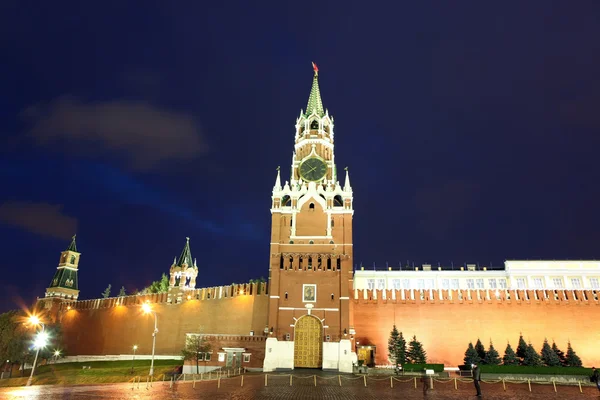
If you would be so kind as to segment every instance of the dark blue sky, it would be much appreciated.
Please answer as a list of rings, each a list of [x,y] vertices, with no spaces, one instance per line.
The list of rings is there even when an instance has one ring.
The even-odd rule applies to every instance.
[[[142,288],[166,272],[188,236],[199,267],[199,288],[268,276],[270,215],[270,195],[278,164],[287,175],[291,160],[295,119],[306,105],[312,77],[311,60],[319,64],[322,99],[336,121],[336,160],[340,169],[348,165],[355,194],[355,263],[472,262],[501,264],[505,259],[597,259],[600,230],[598,149],[600,145],[600,3],[594,2],[422,2],[380,6],[372,2],[143,2],[35,2],[5,1],[0,6],[0,237],[3,309],[11,308],[16,298],[29,302],[42,295],[73,232],[78,234],[81,299],[98,297],[106,285]]]

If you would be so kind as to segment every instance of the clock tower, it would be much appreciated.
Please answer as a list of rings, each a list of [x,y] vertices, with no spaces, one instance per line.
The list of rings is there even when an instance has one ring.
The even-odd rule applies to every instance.
[[[334,151],[334,119],[324,107],[320,95],[317,66],[313,63],[314,77],[306,111],[301,111],[295,125],[294,146],[289,180],[282,185],[279,167],[273,189],[271,210],[272,224],[270,249],[269,294],[268,336],[263,370],[303,368],[320,368],[351,372],[353,362],[356,358],[352,341],[354,330],[350,298],[353,285],[353,258],[352,235],[353,195],[346,167],[343,187],[339,182]]]

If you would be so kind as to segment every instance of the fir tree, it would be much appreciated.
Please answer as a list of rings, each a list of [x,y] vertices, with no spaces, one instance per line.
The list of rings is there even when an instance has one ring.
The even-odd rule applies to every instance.
[[[119,292],[119,295],[117,296],[122,297],[126,296],[126,292],[124,286],[122,286]]]
[[[484,362],[486,355],[485,349],[480,339],[478,338],[474,348],[477,352],[480,362]]]
[[[102,297],[105,298],[109,298],[110,296],[111,289],[111,285],[110,283],[102,294]]]
[[[388,355],[389,359],[392,364],[396,364],[397,360],[397,350],[398,346],[399,332],[397,329],[396,325],[394,324],[388,340]]]
[[[527,343],[525,342],[522,334],[520,334],[516,355],[520,358],[521,362],[523,361],[527,348]]]
[[[508,343],[504,353],[503,360],[503,365],[517,365],[519,364],[519,360],[516,354],[509,343]]]
[[[426,353],[421,343],[417,340],[415,335],[411,341],[410,341],[406,356],[408,362],[414,364],[422,364],[426,363]]]
[[[500,365],[501,360],[497,351],[494,347],[492,342],[490,339],[490,343],[489,348],[485,355],[484,364],[491,365]]]
[[[568,344],[566,356],[566,365],[570,367],[582,367],[582,363],[580,358],[577,355],[573,349],[569,340]]]
[[[544,364],[551,367],[557,366],[561,366],[561,362],[560,359],[556,353],[551,347],[546,339],[544,339],[543,346],[541,352],[541,358]]]
[[[396,357],[397,363],[399,363],[402,365],[406,363],[407,362],[406,358],[407,358],[406,352],[407,354],[406,341],[403,336],[403,332],[399,332],[399,335],[397,344]]]
[[[525,351],[525,356],[523,360],[523,365],[528,366],[539,366],[542,364],[540,356],[536,351],[531,343],[529,343]]]
[[[560,361],[562,366],[566,366],[566,358],[564,352],[563,352],[559,349],[554,341],[553,342],[552,349],[556,354],[558,357]]]
[[[479,358],[478,354],[473,345],[472,342],[470,342],[467,349],[465,353],[464,360],[465,365],[468,365],[475,364],[479,363]]]

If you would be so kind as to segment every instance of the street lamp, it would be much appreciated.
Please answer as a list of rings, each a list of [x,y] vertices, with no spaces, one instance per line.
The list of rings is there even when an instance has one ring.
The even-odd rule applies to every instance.
[[[149,373],[150,376],[153,376],[154,368],[153,370],[154,358],[155,350],[156,336],[157,332],[158,334],[157,321],[157,314],[152,308],[149,303],[144,303],[142,306],[142,310],[147,314],[153,314],[154,318],[154,328],[152,336],[153,336],[153,343],[152,350],[151,365]]]
[[[61,353],[60,350],[55,350],[53,355],[55,360],[54,364],[56,364],[57,360]]]
[[[134,363],[136,351],[138,347],[139,346],[135,345],[133,347],[133,352],[132,367],[131,372],[133,375],[134,369]]]
[[[42,328],[40,332],[38,332],[34,341],[34,346],[36,349],[36,353],[33,364],[30,376],[25,386],[31,386],[36,364],[38,357],[40,348],[45,347],[47,343],[48,337],[47,333],[45,331],[45,326],[40,320],[37,316],[33,315],[29,319],[30,323],[35,326],[41,325]]]

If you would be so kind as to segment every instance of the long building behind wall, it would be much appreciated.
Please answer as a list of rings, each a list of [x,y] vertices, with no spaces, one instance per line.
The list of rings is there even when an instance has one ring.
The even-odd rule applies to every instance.
[[[501,268],[471,264],[456,266],[403,266],[369,270],[353,268],[353,193],[348,168],[343,171],[343,185],[339,182],[334,149],[334,119],[324,107],[319,90],[318,71],[316,67],[306,111],[302,110],[296,121],[289,179],[282,183],[279,167],[271,195],[271,222],[269,282],[196,289],[199,265],[192,259],[189,237],[179,257],[174,259],[169,271],[169,289],[166,293],[80,301],[77,275],[80,259],[75,240],[61,254],[57,270],[40,305],[62,324],[67,352],[72,356],[129,355],[135,343],[140,354],[149,354],[152,344],[153,318],[141,313],[141,304],[149,303],[157,315],[159,331],[156,337],[156,355],[178,357],[188,337],[202,336],[211,347],[202,354],[202,366],[185,365],[186,372],[224,367],[246,367],[270,371],[278,369],[319,368],[349,372],[359,359],[369,364],[388,365],[387,340],[394,324],[408,337],[416,335],[427,351],[429,361],[454,366],[461,364],[468,342],[480,339],[487,345],[491,340],[501,352],[508,341],[515,347],[520,333],[539,350],[545,337],[564,349],[569,341],[587,365],[600,360],[600,350],[597,345],[600,266],[599,261],[507,261]]]

